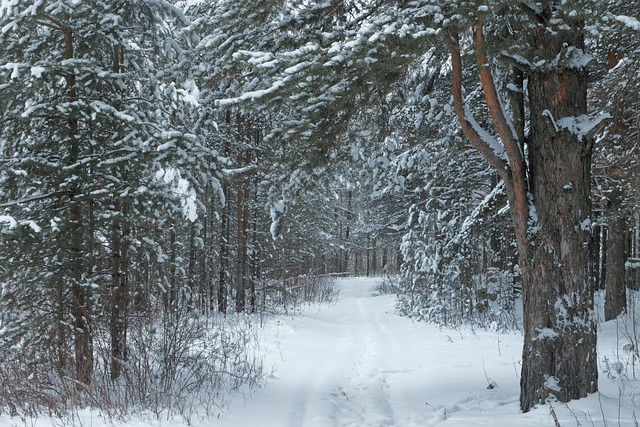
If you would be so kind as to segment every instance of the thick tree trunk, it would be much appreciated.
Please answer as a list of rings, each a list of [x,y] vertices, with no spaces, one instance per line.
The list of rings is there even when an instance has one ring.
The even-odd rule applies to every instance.
[[[529,145],[530,185],[536,214],[530,215],[534,223],[526,253],[520,253],[520,262],[523,273],[524,342],[521,383],[521,407],[525,412],[536,404],[544,401],[551,395],[563,402],[597,392],[598,380],[596,344],[596,325],[593,314],[593,289],[590,277],[590,183],[591,149],[590,142],[573,132],[571,126],[558,125],[559,119],[574,124],[575,119],[587,112],[587,74],[584,68],[563,67],[554,63],[549,69],[532,73],[529,78],[530,112],[531,116]],[[582,32],[576,23],[576,29],[553,35],[543,27],[534,32],[533,45],[538,57],[553,63],[554,58],[567,55],[567,47],[579,49],[573,53],[580,56],[584,47]]]
[[[626,298],[625,267],[626,255],[625,257],[626,227],[625,218],[621,208],[621,195],[618,190],[613,190],[609,195],[610,203],[607,209],[608,222],[608,235],[606,247],[605,306],[605,320],[607,321],[615,318],[626,310],[627,303]]]
[[[553,1],[546,1],[536,16],[540,27],[532,31],[531,44],[536,65],[530,72],[528,83],[530,122],[527,163],[519,134],[523,130],[511,127],[496,89],[485,47],[482,19],[478,18],[474,31],[474,49],[484,96],[499,141],[489,134],[480,130],[469,109],[465,108],[462,90],[462,64],[459,37],[455,29],[451,33],[452,75],[454,108],[466,136],[503,179],[513,222],[523,283],[524,325],[524,341],[521,382],[520,408],[526,412],[538,403],[544,402],[551,396],[563,402],[597,391],[596,325],[593,316],[593,289],[590,277],[590,249],[591,245],[590,198],[591,138],[596,126],[587,126],[592,130],[586,135],[581,134],[582,125],[586,122],[587,73],[584,69],[582,21],[565,22],[562,29],[551,31],[546,27],[552,20]]]

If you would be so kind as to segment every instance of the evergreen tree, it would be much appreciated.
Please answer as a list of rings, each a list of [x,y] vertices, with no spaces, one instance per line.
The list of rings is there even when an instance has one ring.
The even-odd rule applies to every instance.
[[[128,277],[134,252],[153,251],[158,247],[144,238],[144,218],[156,218],[171,205],[180,205],[182,197],[173,192],[173,179],[166,179],[169,168],[177,170],[197,155],[183,151],[198,140],[181,129],[179,105],[184,98],[176,84],[165,77],[184,53],[171,34],[173,23],[186,24],[186,19],[178,10],[163,1],[117,3],[57,1],[45,4],[37,2],[4,3],[0,15],[3,25],[1,62],[16,65],[2,70],[3,115],[0,119],[3,169],[1,186],[6,217],[15,219],[16,226],[5,230],[1,254],[7,273],[3,279],[9,291],[3,295],[3,305],[11,319],[3,331],[3,349],[19,344],[34,351],[26,357],[43,363],[49,352],[57,352],[54,365],[62,372],[74,362],[76,379],[81,383],[90,383],[94,364],[93,334],[109,309],[113,377],[118,378],[126,346],[126,322],[131,291]],[[36,316],[24,316],[33,306],[40,307]]]

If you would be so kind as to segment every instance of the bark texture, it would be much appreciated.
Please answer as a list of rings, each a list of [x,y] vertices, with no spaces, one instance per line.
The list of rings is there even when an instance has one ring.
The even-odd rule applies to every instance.
[[[593,289],[590,277],[590,187],[591,145],[587,138],[557,123],[561,120],[571,120],[587,113],[587,74],[585,69],[572,66],[574,55],[581,55],[584,44],[580,23],[575,23],[573,30],[553,35],[543,26],[534,32],[533,45],[537,57],[546,59],[548,66],[532,72],[529,78],[530,122],[529,155],[531,192],[535,209],[526,263],[523,273],[524,329],[525,333],[521,382],[521,408],[526,411],[536,404],[544,401],[551,395],[563,402],[582,397],[597,390],[596,326],[593,314]],[[551,16],[543,16],[545,22]]]
[[[79,384],[90,384],[93,373],[93,338],[90,325],[91,313],[91,299],[89,294],[90,290],[82,285],[84,269],[83,234],[84,219],[82,205],[78,199],[79,191],[77,182],[71,182],[69,196],[70,248],[70,276],[72,296],[71,313],[73,317],[73,325],[75,344],[75,376]],[[73,166],[79,159],[78,118],[71,116],[68,120],[69,157],[68,164]],[[64,35],[65,59],[74,59],[74,34],[72,30],[57,21],[53,23],[58,26]],[[78,90],[76,84],[76,75],[68,72],[65,76],[68,101],[72,103],[78,100]]]
[[[614,319],[626,310],[627,301],[626,296],[625,269],[626,254],[625,253],[626,231],[626,224],[624,214],[621,205],[621,192],[615,189],[609,195],[609,204],[607,208],[608,224],[608,236],[606,244],[605,307],[605,321]]]

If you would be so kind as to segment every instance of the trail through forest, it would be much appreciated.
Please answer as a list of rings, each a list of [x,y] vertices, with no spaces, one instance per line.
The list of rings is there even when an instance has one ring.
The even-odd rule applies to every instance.
[[[376,280],[364,278],[340,280],[340,300],[333,306],[308,309],[299,315],[278,317],[266,327],[267,363],[276,368],[265,387],[252,394],[236,397],[227,411],[221,415],[216,425],[228,427],[304,427],[455,426],[485,425],[500,426],[555,426],[548,407],[537,408],[526,414],[520,414],[518,403],[521,345],[521,334],[500,334],[488,331],[453,331],[401,317],[394,313],[395,295],[371,296]],[[597,397],[589,397],[567,407],[559,404],[554,409],[562,425],[605,425]],[[618,419],[618,404],[603,396],[607,422],[613,425],[633,425],[633,408],[622,406],[622,414]]]
[[[261,335],[266,368],[272,372],[260,389],[252,391],[246,386],[230,395],[230,405],[200,417],[195,414],[188,420],[132,416],[126,423],[110,421],[97,411],[87,408],[73,415],[71,424],[98,427],[172,426],[177,427],[334,427],[525,426],[609,426],[634,427],[640,410],[639,368],[632,355],[623,351],[628,341],[624,333],[636,324],[624,318],[600,324],[598,347],[600,393],[567,404],[542,405],[525,414],[520,413],[518,398],[522,337],[520,333],[504,333],[466,328],[452,330],[398,316],[395,312],[395,295],[374,296],[372,292],[380,279],[351,278],[338,281],[340,296],[334,305],[312,305],[292,314],[267,317]],[[26,421],[31,427],[60,426],[64,420],[44,418]],[[24,426],[26,422],[0,414],[0,427]],[[602,315],[601,294],[597,311]]]

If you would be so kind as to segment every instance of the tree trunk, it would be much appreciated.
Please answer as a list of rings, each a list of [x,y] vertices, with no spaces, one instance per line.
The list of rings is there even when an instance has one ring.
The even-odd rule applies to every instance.
[[[626,310],[626,306],[625,261],[626,223],[624,215],[621,208],[621,193],[617,190],[613,190],[609,195],[610,203],[607,209],[608,222],[608,235],[606,247],[606,265],[605,288],[605,321],[614,319]]]
[[[122,372],[123,362],[126,356],[126,319],[128,304],[127,280],[123,265],[123,230],[120,219],[115,219],[112,227],[111,260],[111,302],[110,325],[111,353],[111,368],[110,375],[112,380],[118,379]],[[118,209],[118,203],[116,203],[116,209]]]
[[[555,65],[550,69],[534,72],[529,76],[530,118],[529,158],[530,166],[530,186],[536,215],[526,252],[519,255],[520,265],[523,273],[524,343],[521,382],[521,407],[525,412],[536,404],[545,401],[551,394],[562,403],[597,391],[598,383],[596,344],[596,325],[593,314],[593,289],[590,277],[590,186],[591,142],[556,124],[559,119],[571,120],[587,112],[587,74],[584,68],[572,68]],[[584,50],[583,34],[578,23],[575,28],[553,35],[544,27],[534,30],[533,41],[536,57],[552,62],[556,57],[566,54],[567,46]]]
[[[247,249],[248,244],[247,239],[250,193],[250,185],[248,179],[244,179],[239,184],[237,192],[237,265],[235,305],[236,312],[244,312],[246,303],[247,275]],[[236,121],[238,137],[241,144],[244,145],[250,137],[250,126],[240,112],[237,112]],[[237,157],[237,163],[239,167],[250,164],[251,156],[249,149],[244,151],[240,151]]]
[[[458,33],[452,29],[449,46],[452,56],[452,86],[455,110],[465,134],[483,156],[496,170],[504,182],[517,244],[519,265],[522,272],[524,316],[524,342],[522,367],[520,405],[525,412],[551,396],[563,402],[597,391],[596,325],[593,316],[593,291],[589,265],[591,241],[590,202],[591,139],[598,126],[590,126],[591,130],[586,136],[574,133],[587,111],[587,73],[581,64],[584,45],[581,20],[565,18],[564,28],[550,32],[546,25],[552,20],[553,1],[546,1],[535,15],[538,25],[531,33],[532,56],[537,66],[529,70],[528,86],[530,119],[527,163],[518,130],[511,127],[496,88],[485,46],[482,19],[478,17],[474,29],[474,49],[483,92],[495,131],[501,141],[481,130],[464,102],[462,91],[462,64]]]
[[[170,256],[169,261],[169,294],[168,303],[165,308],[168,311],[175,311],[178,306],[178,297],[179,299],[177,276],[177,235],[175,223],[172,221],[170,226],[169,235]]]
[[[186,308],[188,313],[197,308],[198,289],[196,289],[196,280],[198,280],[196,269],[196,225],[193,221],[189,226],[189,258],[187,279],[188,289],[187,288],[188,295],[186,295]]]
[[[377,238],[374,236],[372,240],[372,263],[371,268],[372,276],[376,276],[377,274],[378,267],[377,262],[378,255],[377,248]]]
[[[220,246],[220,256],[219,275],[217,297],[217,307],[219,313],[227,313],[227,290],[228,286],[227,282],[229,263],[229,239],[230,235],[229,212],[229,190],[228,185],[225,181],[222,185],[223,193],[225,197],[225,203],[221,217]]]
[[[217,297],[217,308],[220,313],[227,313],[227,298],[229,285],[228,280],[230,276],[229,272],[230,258],[230,218],[231,212],[230,193],[230,187],[227,181],[222,181],[222,189],[224,197],[224,202],[223,211],[221,217],[220,240],[220,252],[219,273]],[[225,114],[225,119],[227,130],[227,137],[225,145],[225,156],[229,157],[230,147],[230,141],[232,133],[232,120],[231,111],[227,110]]]
[[[73,299],[71,309],[75,342],[75,370],[76,379],[79,383],[90,384],[93,372],[93,338],[90,326],[91,311],[89,290],[82,285],[84,269],[83,237],[83,212],[81,204],[77,199],[80,192],[77,182],[73,182],[70,189],[69,213],[70,229],[70,278],[72,295]],[[71,116],[68,120],[69,132],[69,154],[68,165],[74,165],[78,161],[80,150],[79,142],[77,134],[78,130],[78,119]],[[65,47],[65,59],[74,59],[74,40],[72,28],[64,27],[63,31]],[[71,73],[65,75],[68,102],[76,102],[78,98],[75,74]]]

